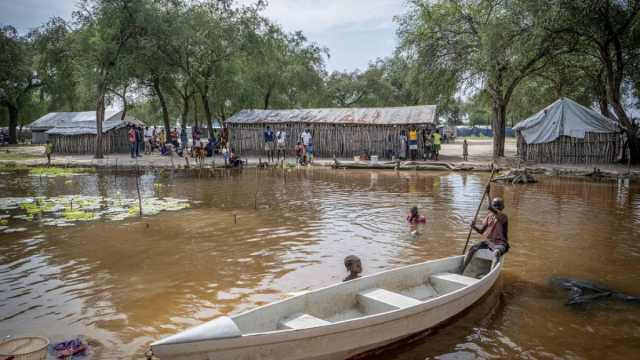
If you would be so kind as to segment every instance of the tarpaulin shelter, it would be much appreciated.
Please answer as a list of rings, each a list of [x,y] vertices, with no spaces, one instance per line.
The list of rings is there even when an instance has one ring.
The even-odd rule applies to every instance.
[[[287,142],[286,146],[289,151],[293,149],[305,129],[310,129],[313,137],[314,151],[316,155],[326,157],[349,157],[362,154],[365,149],[372,155],[383,156],[391,151],[397,154],[400,146],[399,136],[401,132],[415,127],[419,132],[432,132],[436,126],[436,105],[376,108],[334,108],[279,110],[242,110],[224,122],[229,130],[229,143],[238,152],[259,154],[264,151],[263,133],[268,125],[275,132],[282,130],[287,131]],[[423,136],[418,136],[419,149],[423,148]]]
[[[566,98],[561,98],[544,109],[516,125],[513,129],[517,132],[518,146],[518,154],[524,160],[548,163],[610,163],[616,161],[621,152],[622,135],[617,123],[595,111]]]

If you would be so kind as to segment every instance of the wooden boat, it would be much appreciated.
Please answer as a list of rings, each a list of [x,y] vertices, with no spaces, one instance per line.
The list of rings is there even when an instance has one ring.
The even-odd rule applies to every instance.
[[[462,276],[458,271],[464,256],[457,256],[421,263],[379,273],[312,291],[254,309],[237,315],[221,317],[153,343],[151,348],[154,355],[162,360],[167,359],[261,360],[330,359],[344,359],[391,343],[433,327],[463,311],[482,297],[491,289],[499,275],[502,267],[502,258],[497,260],[489,250],[479,250]]]

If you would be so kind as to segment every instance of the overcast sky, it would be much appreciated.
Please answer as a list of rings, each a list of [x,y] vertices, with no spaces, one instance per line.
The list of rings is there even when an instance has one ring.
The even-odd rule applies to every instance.
[[[327,65],[328,70],[353,70],[357,68],[364,69],[370,61],[391,55],[397,43],[395,32],[396,28],[393,17],[404,12],[405,0],[269,0],[269,6],[264,14],[281,25],[288,31],[302,30],[309,40],[329,49],[331,55]],[[13,25],[22,32],[45,23],[51,16],[60,16],[69,20],[75,6],[76,0],[0,0],[0,23]],[[240,0],[244,3],[250,3],[254,0]]]

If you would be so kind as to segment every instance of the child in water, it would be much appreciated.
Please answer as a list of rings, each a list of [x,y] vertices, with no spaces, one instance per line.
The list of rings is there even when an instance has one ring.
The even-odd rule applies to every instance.
[[[342,281],[344,282],[352,280],[360,277],[360,273],[362,272],[362,266],[361,261],[358,257],[354,255],[349,255],[344,260],[344,264],[347,270],[350,274]]]
[[[410,213],[407,217],[407,222],[412,225],[422,224],[426,224],[426,220],[425,216],[419,214],[417,205],[411,208]]]

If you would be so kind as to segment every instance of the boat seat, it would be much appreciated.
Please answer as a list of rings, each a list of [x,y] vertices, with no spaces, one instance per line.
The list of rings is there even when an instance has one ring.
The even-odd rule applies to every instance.
[[[402,295],[403,295],[423,301],[439,296],[438,295],[437,291],[428,283],[418,285],[418,286],[406,289],[402,291]]]
[[[279,324],[281,329],[302,329],[314,327],[327,325],[332,324],[327,321],[313,316],[305,313],[299,313],[282,320]]]
[[[362,308],[365,314],[372,314],[395,310],[422,304],[420,300],[383,289],[378,288],[374,288],[359,293],[357,296],[358,301]]]
[[[472,285],[479,281],[478,279],[471,277],[458,274],[450,273],[441,273],[439,274],[431,275],[429,280],[438,293],[448,293],[470,285]]]
[[[476,258],[489,261],[493,261],[494,259],[494,255],[492,251],[487,249],[480,249],[474,254],[474,258]]]

